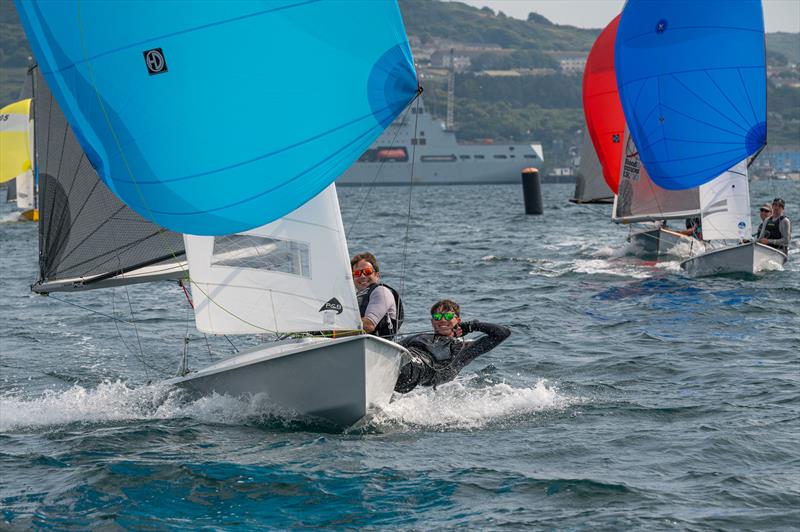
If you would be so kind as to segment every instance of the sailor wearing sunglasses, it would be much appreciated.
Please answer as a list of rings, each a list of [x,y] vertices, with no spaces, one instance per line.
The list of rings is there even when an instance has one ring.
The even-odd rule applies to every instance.
[[[352,275],[357,295],[363,330],[376,336],[392,338],[396,335],[403,321],[404,315],[402,302],[397,292],[391,287],[380,281],[380,269],[376,258],[373,254],[365,252],[354,256],[351,260]]]
[[[469,322],[461,322],[459,305],[452,300],[441,300],[431,307],[431,322],[434,332],[415,335],[398,342],[409,350],[410,357],[403,360],[395,391],[401,393],[406,393],[418,386],[436,386],[453,380],[461,370],[476,358],[497,346],[511,334],[510,329],[504,326],[480,322],[476,320]],[[485,333],[479,339],[466,342],[462,337],[473,332]]]

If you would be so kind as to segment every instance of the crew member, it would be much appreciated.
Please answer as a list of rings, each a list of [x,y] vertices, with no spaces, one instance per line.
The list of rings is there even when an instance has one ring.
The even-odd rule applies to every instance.
[[[380,268],[376,257],[371,253],[366,252],[355,255],[351,260],[352,275],[357,295],[363,330],[371,334],[382,337],[393,338],[398,332],[404,318],[404,314],[402,302],[397,291],[380,281]]]
[[[759,210],[759,214],[761,221],[755,233],[757,239],[758,238],[765,224],[765,220],[771,216],[772,211],[771,204],[767,202],[762,205]]]
[[[691,236],[699,240],[702,240],[702,234],[701,217],[695,217],[693,218],[687,218],[685,222],[686,230],[676,232],[684,235]]]
[[[491,350],[507,338],[511,333],[510,329],[504,326],[475,321],[461,322],[459,305],[453,301],[445,299],[434,304],[431,309],[431,321],[433,332],[414,335],[399,342],[409,350],[410,356],[403,360],[395,391],[401,393],[406,393],[418,386],[434,386],[454,380],[459,372],[477,357]],[[485,333],[483,337],[471,341],[465,341],[462,337],[473,332]]]
[[[788,255],[788,250],[791,237],[791,224],[789,218],[784,215],[784,209],[785,203],[782,198],[775,198],[771,204],[772,214],[764,222],[758,238],[758,242],[777,249]]]

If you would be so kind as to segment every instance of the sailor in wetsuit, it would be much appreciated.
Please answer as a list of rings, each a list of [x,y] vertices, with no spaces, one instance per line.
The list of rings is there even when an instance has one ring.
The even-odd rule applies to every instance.
[[[368,333],[382,337],[393,338],[398,332],[404,317],[403,305],[399,295],[394,289],[384,283],[380,282],[380,268],[376,258],[373,254],[365,252],[355,255],[351,260],[353,279],[357,295],[363,330]]]
[[[417,386],[435,386],[455,379],[459,372],[477,357],[491,350],[507,338],[512,332],[506,327],[477,321],[461,322],[459,305],[451,300],[441,300],[431,307],[431,321],[434,333],[417,334],[398,342],[411,352],[409,358],[404,358],[395,388],[396,392],[407,393]],[[476,340],[466,341],[462,337],[472,332],[480,332],[485,334]]]
[[[775,198],[772,203],[772,213],[770,217],[765,219],[758,237],[758,242],[777,249],[788,255],[788,250],[791,237],[791,222],[784,214],[785,201],[781,198]]]

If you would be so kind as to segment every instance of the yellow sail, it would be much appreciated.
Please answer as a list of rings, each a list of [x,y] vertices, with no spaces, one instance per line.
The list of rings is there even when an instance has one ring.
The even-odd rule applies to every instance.
[[[5,106],[0,111],[0,184],[11,180],[31,168],[31,156],[32,150],[30,145],[29,122],[31,99],[25,99]]]

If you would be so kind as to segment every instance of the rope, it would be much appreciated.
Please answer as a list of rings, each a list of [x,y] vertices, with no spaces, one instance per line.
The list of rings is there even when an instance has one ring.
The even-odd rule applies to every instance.
[[[123,323],[133,325],[133,322],[127,321],[85,306],[48,294],[47,297],[55,300],[81,309],[107,318],[117,323]],[[129,348],[123,339],[123,343],[126,347],[145,367],[158,372],[165,376],[168,372],[161,368],[152,365],[146,362],[141,356],[136,354],[136,352]],[[117,329],[119,334],[121,335],[119,329]]]

